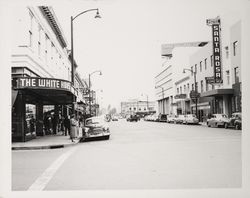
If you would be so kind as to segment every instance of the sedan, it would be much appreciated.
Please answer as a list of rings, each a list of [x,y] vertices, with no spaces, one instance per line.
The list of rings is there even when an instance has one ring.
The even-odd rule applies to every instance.
[[[235,128],[236,130],[240,130],[241,129],[242,121],[242,114],[240,113],[233,113],[231,117],[230,116],[229,121],[225,123],[225,128],[230,128],[228,127]]]
[[[182,124],[184,122],[185,118],[185,116],[183,115],[177,115],[174,119],[174,123],[177,124]]]
[[[207,120],[207,126],[209,127],[213,126],[211,127],[224,127],[226,122],[227,124],[229,120],[227,115],[225,114],[213,114],[210,119]]]
[[[109,127],[105,121],[104,118],[100,117],[93,117],[86,119],[85,123],[84,132],[84,137],[85,139],[92,138],[102,137],[106,139],[109,139],[110,135],[110,132]]]
[[[184,118],[183,124],[199,124],[199,120],[195,117],[197,116],[193,114],[189,114],[185,115],[185,120]]]

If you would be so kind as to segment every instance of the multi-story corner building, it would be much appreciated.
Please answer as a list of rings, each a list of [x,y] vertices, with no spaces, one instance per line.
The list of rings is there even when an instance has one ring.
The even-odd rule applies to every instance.
[[[212,43],[210,43],[201,49],[190,57],[190,63],[191,67],[190,69],[196,72],[197,87],[201,97],[198,100],[198,116],[201,121],[206,119],[209,114],[216,113],[224,113],[230,115],[234,112],[241,112],[241,43],[241,22],[239,18],[235,17],[232,21],[228,21],[226,17],[222,17],[221,24],[221,55],[222,59],[221,63],[222,75],[222,83],[212,83],[207,80],[208,77],[214,77],[214,71],[213,48]],[[193,90],[194,90],[194,79],[191,74],[190,82]],[[193,102],[191,106],[193,114],[195,111],[195,104]]]
[[[57,122],[60,117],[68,115],[73,102],[83,100],[78,92],[78,89],[72,86],[71,79],[71,66],[70,57],[67,48],[67,43],[59,22],[52,8],[47,6],[33,7],[20,7],[13,9],[13,15],[11,23],[14,26],[12,31],[16,33],[12,39],[12,55],[11,59],[12,77],[12,141],[26,141],[39,136],[45,135],[45,119],[53,111],[53,116]],[[76,85],[78,88],[82,85],[79,79],[82,79],[76,74]]]
[[[125,102],[121,102],[121,114],[125,116],[128,115],[132,115],[137,114],[142,115],[146,115],[157,112],[156,111],[155,108],[155,102],[151,101],[143,101],[135,99],[134,100],[130,100]]]
[[[172,107],[174,91],[173,72],[173,66],[169,61],[168,64],[164,65],[161,72],[155,77],[155,85],[156,95],[156,99],[158,103],[158,112],[162,114],[169,114],[173,113],[173,105]]]

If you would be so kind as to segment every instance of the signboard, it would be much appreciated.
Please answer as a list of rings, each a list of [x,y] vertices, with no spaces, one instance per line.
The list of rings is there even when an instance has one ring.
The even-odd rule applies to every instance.
[[[214,84],[215,83],[215,79],[213,75],[212,77],[205,77],[206,83],[209,84]],[[223,82],[222,79],[219,81],[219,83],[222,83]],[[218,83],[218,81],[216,82]]]
[[[196,99],[200,97],[200,93],[199,93],[195,91],[191,91],[190,94],[190,98],[192,99]]]
[[[177,94],[179,95],[175,95],[174,98],[177,99],[185,99],[186,98],[186,94]]]
[[[220,20],[218,16],[217,18],[213,19],[207,19],[207,25],[211,26],[212,28],[213,47],[213,52],[214,70],[214,83],[221,83],[222,78],[221,65],[221,58],[220,35]]]
[[[16,78],[16,83],[15,88],[21,89],[22,88],[32,88],[37,89],[35,88],[48,89],[53,89],[66,90],[71,92],[74,93],[74,89],[71,84],[71,82],[63,80],[47,78],[42,78],[26,77]]]

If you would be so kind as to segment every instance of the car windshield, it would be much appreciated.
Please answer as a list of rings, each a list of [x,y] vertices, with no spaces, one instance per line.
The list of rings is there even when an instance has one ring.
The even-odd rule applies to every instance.
[[[103,123],[104,121],[102,119],[98,118],[93,118],[86,120],[86,125],[97,124]]]

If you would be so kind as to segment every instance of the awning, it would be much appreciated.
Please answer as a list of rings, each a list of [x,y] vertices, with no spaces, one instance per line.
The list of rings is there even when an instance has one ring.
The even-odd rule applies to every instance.
[[[200,96],[203,97],[207,97],[218,96],[229,95],[233,95],[234,93],[234,89],[215,89],[205,92],[201,93]]]
[[[20,77],[21,78],[17,78],[13,79],[13,90],[16,91],[20,91],[24,93],[26,102],[32,104],[37,102],[38,101],[42,101],[43,105],[64,104],[72,104],[72,102],[76,100],[75,99],[77,93],[75,89],[71,84],[71,82],[65,80],[48,78]]]

